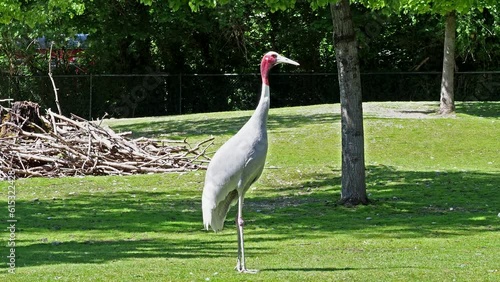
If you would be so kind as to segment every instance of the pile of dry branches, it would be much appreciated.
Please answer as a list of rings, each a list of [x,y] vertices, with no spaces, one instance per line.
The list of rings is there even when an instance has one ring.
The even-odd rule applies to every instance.
[[[213,138],[204,141],[192,146],[185,141],[162,140],[146,138],[131,139],[126,137],[132,132],[117,133],[98,122],[89,121],[74,115],[70,118],[50,111],[44,116],[39,115],[38,105],[30,102],[15,102],[11,109],[0,108],[0,114],[3,118],[0,127],[0,179],[7,179],[8,175],[18,177],[54,177],[84,175],[126,175],[144,173],[176,172],[201,169],[205,169],[209,159],[205,154],[206,150],[212,143]]]

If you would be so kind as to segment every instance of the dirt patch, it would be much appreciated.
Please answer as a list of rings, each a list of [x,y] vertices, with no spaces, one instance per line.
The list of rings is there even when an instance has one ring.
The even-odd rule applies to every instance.
[[[364,117],[390,118],[419,119],[440,118],[441,116],[437,113],[439,109],[439,103],[435,102],[365,102],[363,105],[363,109]],[[315,115],[319,116],[324,115],[335,115],[340,116],[340,103],[334,103],[336,104],[303,107],[296,112],[305,116],[311,116]]]
[[[419,119],[438,118],[442,117],[436,113],[440,106],[433,102],[385,102],[383,103],[364,103],[363,106],[364,115],[382,118],[392,118],[415,119]]]

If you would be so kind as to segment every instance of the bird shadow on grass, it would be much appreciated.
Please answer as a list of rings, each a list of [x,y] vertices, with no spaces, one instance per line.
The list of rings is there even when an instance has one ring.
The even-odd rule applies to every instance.
[[[317,271],[320,272],[330,272],[341,271],[362,270],[367,270],[370,268],[362,268],[364,269],[345,267],[345,268],[325,267],[312,268],[310,267],[306,267],[302,268],[273,268],[261,269],[258,271],[265,272],[270,272],[287,271],[285,272],[292,271],[313,272]]]
[[[267,268],[261,269],[258,271],[263,272],[277,272],[281,271],[290,272],[296,271],[303,272],[327,272],[350,271],[362,271],[382,269],[386,270],[387,269],[408,269],[417,268],[415,267],[407,267],[403,266],[399,267],[388,267],[384,266],[384,267],[377,268],[373,267],[362,267],[358,268],[350,267],[338,267],[340,268],[332,267],[301,267],[291,268],[287,267],[279,268]]]

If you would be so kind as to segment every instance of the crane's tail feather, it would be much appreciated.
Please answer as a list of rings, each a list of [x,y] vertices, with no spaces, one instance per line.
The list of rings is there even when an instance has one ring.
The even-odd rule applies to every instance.
[[[238,194],[236,190],[233,190],[221,201],[219,203],[215,203],[215,201],[211,201],[205,197],[203,197],[202,201],[203,221],[205,229],[208,230],[210,226],[215,232],[222,230],[224,226],[224,222],[226,218],[228,212],[231,206],[237,202]]]

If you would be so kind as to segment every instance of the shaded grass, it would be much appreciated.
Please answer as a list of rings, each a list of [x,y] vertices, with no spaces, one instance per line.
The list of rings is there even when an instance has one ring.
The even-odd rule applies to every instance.
[[[473,116],[500,119],[500,102],[460,102],[462,103],[457,103],[456,107],[456,111],[461,114],[469,115]]]
[[[7,275],[4,263],[0,278],[12,281],[79,281],[123,281],[138,280],[161,281],[259,281],[468,281],[472,277],[478,281],[493,281],[499,278],[498,254],[500,250],[499,213],[500,199],[497,195],[500,179],[496,117],[482,117],[459,113],[456,118],[446,119],[436,117],[421,119],[389,118],[375,111],[365,119],[367,153],[367,186],[373,204],[349,209],[335,204],[340,195],[340,155],[339,116],[331,105],[271,110],[270,119],[270,151],[264,175],[248,193],[245,207],[248,266],[262,270],[255,276],[240,275],[232,269],[236,261],[236,236],[233,209],[228,217],[225,230],[217,234],[202,230],[200,204],[200,198],[204,175],[204,171],[180,174],[17,180],[16,216],[18,220],[17,241],[17,275]],[[133,130],[142,135],[172,137],[180,133],[195,141],[214,133],[218,146],[243,124],[252,112],[208,114],[147,119],[109,121],[115,129]],[[1,205],[6,206],[6,183],[1,183]],[[394,103],[387,105],[398,110],[398,105]]]

